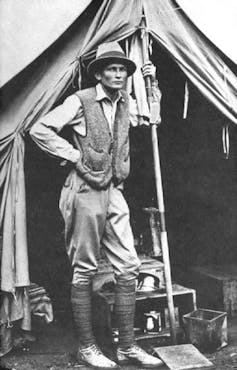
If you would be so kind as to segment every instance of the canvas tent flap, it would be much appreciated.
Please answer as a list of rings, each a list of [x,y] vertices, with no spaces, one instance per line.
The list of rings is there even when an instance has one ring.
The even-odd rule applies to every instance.
[[[14,292],[17,286],[25,286],[29,285],[28,256],[26,234],[26,216],[25,193],[24,164],[24,141],[21,135],[16,135],[13,142],[13,146],[7,168],[4,168],[6,172],[6,180],[4,190],[4,203],[5,201],[3,224],[3,242],[1,264],[1,290],[10,292]]]
[[[19,1],[9,0],[0,0],[0,7],[1,20],[0,25],[0,44],[1,52],[0,75],[0,88],[36,58],[58,38],[75,20],[86,8],[90,4],[92,0],[70,0],[70,7],[68,0],[23,0]]]
[[[236,0],[207,0],[176,0],[178,4],[186,14],[199,29],[225,54],[237,65],[237,50],[234,38],[237,34],[237,4]]]
[[[94,50],[100,43],[112,41],[116,40],[118,41],[127,37],[136,31],[139,26],[142,14],[142,0],[136,0],[124,1],[116,2],[112,0],[108,0],[110,1],[105,1],[103,5],[100,9],[90,28],[86,37],[82,48],[80,54],[85,56],[88,53]]]
[[[194,28],[191,21],[180,10],[176,3],[171,0],[161,1],[163,0],[144,0],[144,6],[148,29],[153,36],[164,48],[176,62],[187,76],[206,98],[210,101],[227,117],[237,125],[237,76],[233,73],[206,38]]]

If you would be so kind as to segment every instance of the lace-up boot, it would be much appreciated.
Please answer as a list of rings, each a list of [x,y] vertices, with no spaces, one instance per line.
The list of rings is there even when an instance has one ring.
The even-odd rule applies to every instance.
[[[77,359],[79,364],[89,365],[91,367],[98,369],[115,369],[119,367],[116,363],[107,358],[95,344],[91,344],[93,345],[83,348],[79,348],[77,354]]]
[[[117,355],[118,363],[122,365],[130,363],[133,363],[141,366],[144,368],[156,368],[160,366],[164,365],[162,361],[156,357],[153,356],[149,354],[141,348],[135,344],[129,347],[130,348],[124,349],[118,348],[117,351]]]

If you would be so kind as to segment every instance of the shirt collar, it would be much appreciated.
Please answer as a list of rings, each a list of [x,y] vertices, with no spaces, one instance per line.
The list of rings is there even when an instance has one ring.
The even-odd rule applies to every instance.
[[[107,101],[109,98],[110,102],[111,100],[106,93],[103,88],[101,84],[102,83],[98,83],[96,86],[96,101],[101,101],[106,99]],[[118,91],[118,96],[116,100],[117,101],[121,100],[124,101],[124,99],[122,95],[121,91]]]

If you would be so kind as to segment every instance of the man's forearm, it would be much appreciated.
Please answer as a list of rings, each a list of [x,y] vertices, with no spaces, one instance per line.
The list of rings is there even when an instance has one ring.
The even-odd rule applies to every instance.
[[[30,131],[30,134],[32,138],[41,149],[51,155],[73,162],[77,162],[80,155],[80,152],[72,146],[69,142],[58,135],[58,134],[64,127],[72,125],[76,116],[79,120],[77,124],[80,127],[80,119],[82,115],[81,103],[78,98],[75,94],[66,98],[62,105],[58,106],[41,118],[33,126]]]
[[[32,127],[30,131],[30,135],[35,143],[44,151],[53,156],[57,157],[76,163],[80,156],[80,152],[71,145],[68,141],[61,137],[55,132],[50,128],[46,126],[41,122],[39,121]]]

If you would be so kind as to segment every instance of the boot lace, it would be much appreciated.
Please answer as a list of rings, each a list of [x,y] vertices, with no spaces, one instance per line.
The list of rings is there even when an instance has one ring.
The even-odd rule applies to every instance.
[[[127,349],[123,349],[119,348],[118,351],[123,354],[125,355],[136,356],[140,356],[144,357],[151,356],[148,353],[139,346],[135,344],[133,345]]]
[[[96,355],[103,355],[101,351],[97,345],[95,344],[93,344],[90,346],[82,349],[82,352],[86,353],[90,353],[92,352]]]
[[[131,347],[131,351],[136,352],[142,354],[143,355],[148,353],[144,352],[146,351],[144,350],[140,347],[136,345],[135,345]]]

